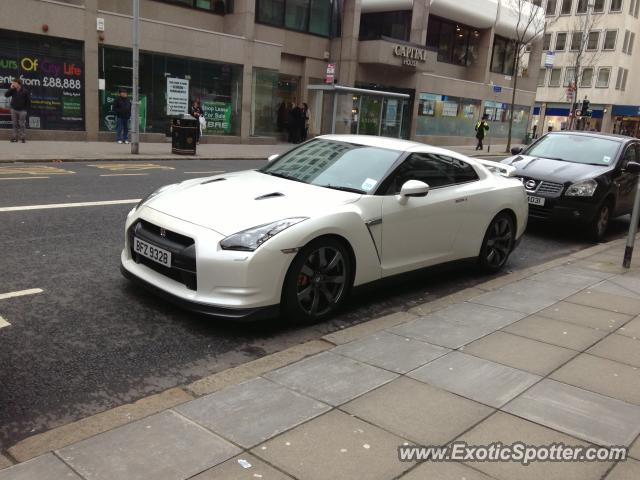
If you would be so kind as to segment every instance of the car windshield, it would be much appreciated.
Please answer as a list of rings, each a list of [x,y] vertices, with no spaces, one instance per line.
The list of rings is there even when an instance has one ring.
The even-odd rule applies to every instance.
[[[548,134],[541,139],[523,153],[529,156],[548,158],[570,162],[606,166],[610,165],[616,158],[621,143],[615,140],[585,135],[557,134]]]
[[[318,139],[307,143],[285,154],[258,171],[263,173],[314,185],[359,193],[369,193],[373,191],[403,152],[395,150],[354,144],[330,140]]]

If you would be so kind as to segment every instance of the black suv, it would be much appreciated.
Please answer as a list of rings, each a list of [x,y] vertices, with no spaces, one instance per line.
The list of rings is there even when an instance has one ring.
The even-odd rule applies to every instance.
[[[515,147],[511,152],[515,155],[502,161],[517,168],[516,176],[521,178],[527,192],[530,218],[555,221],[573,221],[585,226],[591,239],[595,241],[601,240],[606,232],[610,218],[630,213],[633,206],[637,176],[627,167],[628,162],[640,162],[640,142],[636,138],[591,132],[568,131],[547,134],[525,149]]]

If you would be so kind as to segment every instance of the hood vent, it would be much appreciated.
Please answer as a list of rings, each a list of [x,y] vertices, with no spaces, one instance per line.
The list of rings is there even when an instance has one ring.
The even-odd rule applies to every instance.
[[[202,185],[217,182],[224,181],[227,179],[225,178],[216,178],[214,179],[208,180],[201,183],[200,185]]]
[[[266,194],[256,197],[255,200],[260,200],[284,196],[285,195],[279,192],[274,192],[272,193]]]

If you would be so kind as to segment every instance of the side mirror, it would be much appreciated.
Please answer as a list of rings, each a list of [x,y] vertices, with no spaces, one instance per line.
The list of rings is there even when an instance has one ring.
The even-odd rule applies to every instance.
[[[640,163],[634,162],[628,162],[625,168],[625,171],[635,175],[639,175],[640,173]]]
[[[274,154],[270,156],[269,156],[267,160],[269,161],[267,162],[271,162],[277,159],[280,155],[278,154]]]
[[[512,155],[516,155],[520,154],[523,150],[523,148],[521,147],[514,147],[512,148],[511,149],[511,153]]]
[[[429,185],[424,182],[416,180],[409,180],[403,184],[400,192],[397,196],[398,201],[403,205],[407,203],[409,197],[423,197],[427,195],[430,189]]]

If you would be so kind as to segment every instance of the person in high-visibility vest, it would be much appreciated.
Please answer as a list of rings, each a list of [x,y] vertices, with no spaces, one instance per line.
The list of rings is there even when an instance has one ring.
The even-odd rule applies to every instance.
[[[488,115],[484,114],[481,120],[477,122],[475,127],[477,143],[476,150],[483,150],[483,141],[490,127],[487,121],[488,119]]]

